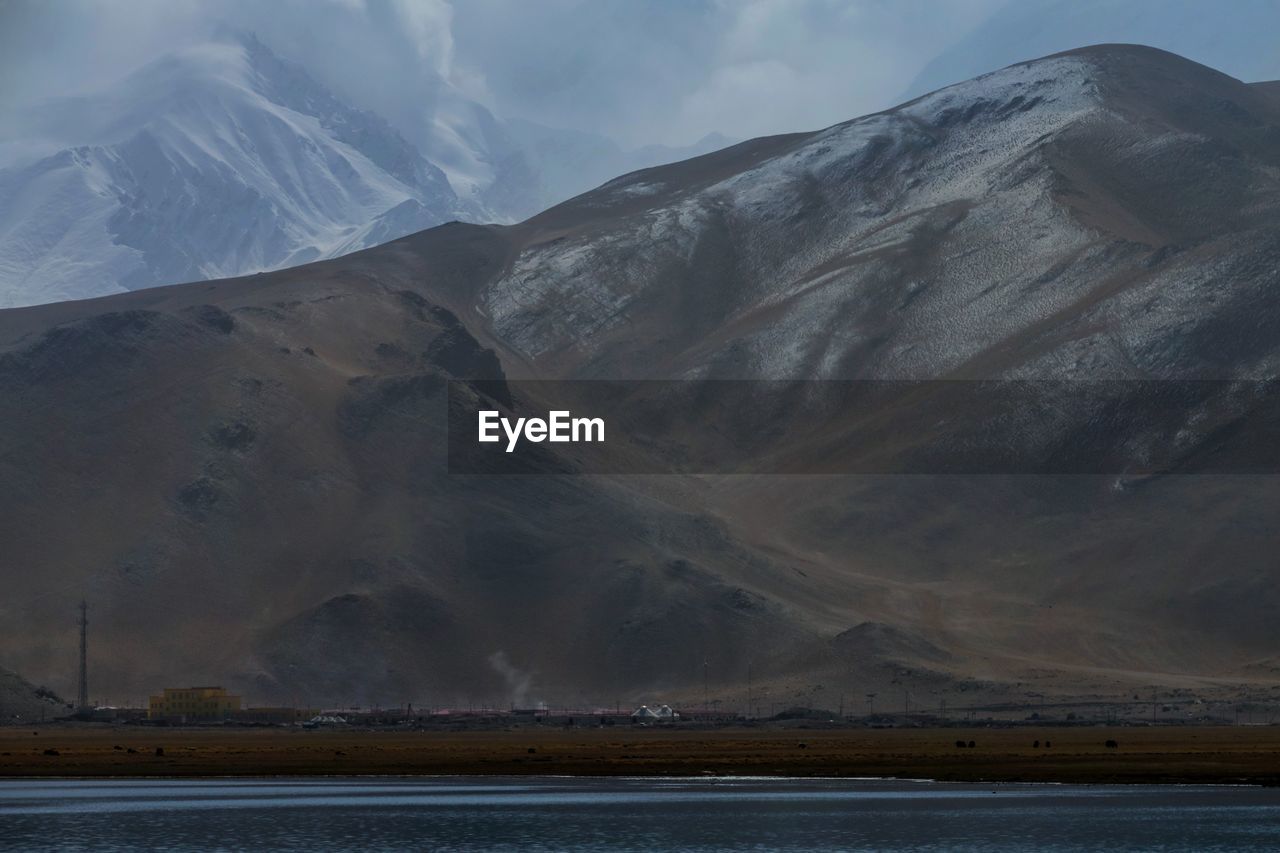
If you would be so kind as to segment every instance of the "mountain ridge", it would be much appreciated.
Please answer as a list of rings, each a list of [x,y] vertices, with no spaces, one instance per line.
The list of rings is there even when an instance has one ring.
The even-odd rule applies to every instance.
[[[750,141],[685,162],[631,173],[513,226],[448,224],[348,256],[273,273],[0,313],[0,474],[13,485],[0,514],[12,562],[43,570],[12,581],[7,664],[50,683],[67,651],[47,635],[62,613],[51,585],[89,595],[110,657],[100,681],[133,689],[163,681],[221,680],[266,699],[300,694],[327,703],[509,697],[509,667],[528,677],[530,702],[699,695],[707,671],[717,696],[740,699],[749,666],[757,688],[788,702],[831,708],[840,692],[910,689],[919,697],[1123,696],[1144,683],[1221,695],[1239,685],[1276,686],[1256,662],[1269,659],[1273,478],[1170,477],[1135,483],[1114,477],[460,477],[444,467],[446,379],[560,379],[719,379],[1273,377],[1280,362],[1280,312],[1275,303],[1280,117],[1259,90],[1160,51],[1102,46],[1011,67],[896,108],[819,131]],[[808,428],[783,421],[781,432],[801,454],[841,439],[843,422]],[[1093,415],[1068,399],[1051,427],[1069,442]],[[212,650],[184,639],[226,637]],[[1222,417],[1247,418],[1218,399]],[[908,446],[928,429],[895,437]]]

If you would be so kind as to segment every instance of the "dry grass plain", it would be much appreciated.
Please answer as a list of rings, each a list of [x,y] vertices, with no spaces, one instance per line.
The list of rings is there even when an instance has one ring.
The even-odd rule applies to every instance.
[[[494,731],[402,731],[163,728],[59,725],[40,728],[0,728],[0,776],[143,777],[366,775],[749,775],[926,778],[955,781],[1016,781],[1106,783],[1227,783],[1280,784],[1280,727],[1016,728],[839,730],[558,728],[536,726]],[[956,740],[974,741],[974,748],[956,748]]]

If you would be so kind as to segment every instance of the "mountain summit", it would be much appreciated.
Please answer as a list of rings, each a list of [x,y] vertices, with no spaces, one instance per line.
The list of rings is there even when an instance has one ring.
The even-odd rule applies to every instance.
[[[519,255],[502,275],[478,285],[477,299],[500,341],[546,371],[576,376],[775,378],[900,378],[963,375],[1144,376],[1231,375],[1245,367],[1271,370],[1271,272],[1266,273],[1277,201],[1276,100],[1267,86],[1251,86],[1167,53],[1137,46],[1098,46],[1016,65],[817,133],[756,140],[706,157],[626,176],[518,226]],[[1228,311],[1252,317],[1229,352],[1204,326]],[[1201,266],[1208,251],[1218,260],[1212,280]]]

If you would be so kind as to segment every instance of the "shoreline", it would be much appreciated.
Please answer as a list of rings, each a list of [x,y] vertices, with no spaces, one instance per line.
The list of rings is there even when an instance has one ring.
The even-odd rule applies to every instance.
[[[63,724],[42,727],[0,727],[0,779],[162,779],[381,777],[564,777],[829,779],[975,783],[1150,784],[1280,786],[1280,727],[1054,727],[835,730],[732,728],[567,728],[540,726],[481,731],[191,728]]]
[[[988,778],[958,779],[882,776],[844,776],[737,774],[730,772],[712,775],[696,774],[647,775],[641,774],[572,774],[550,773],[503,774],[493,773],[362,773],[358,772],[326,773],[303,773],[250,773],[183,775],[0,775],[0,782],[61,782],[230,781],[375,780],[461,780],[506,779],[585,780],[608,779],[626,781],[715,782],[874,783],[970,786],[1080,787],[1141,788],[1234,788],[1267,789],[1280,787],[1280,782],[1134,781],[1073,781],[997,779]]]

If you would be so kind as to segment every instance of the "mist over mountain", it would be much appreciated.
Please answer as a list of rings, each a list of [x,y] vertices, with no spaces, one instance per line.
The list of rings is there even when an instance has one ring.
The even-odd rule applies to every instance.
[[[521,412],[548,406],[518,379],[702,379],[1273,378],[1279,365],[1280,101],[1275,92],[1152,48],[1108,44],[1022,63],[825,130],[756,139],[680,163],[634,172],[515,225],[446,224],[351,255],[278,272],[0,312],[0,533],[12,566],[1,632],[9,666],[35,681],[55,684],[73,658],[66,603],[87,595],[95,610],[95,674],[104,691],[141,691],[159,683],[222,682],[271,702],[299,695],[314,703],[491,700],[569,702],[701,694],[704,672],[716,697],[741,697],[747,677],[777,701],[832,708],[845,692],[909,690],[919,697],[1121,696],[1152,682],[1184,689],[1280,685],[1272,635],[1275,478],[831,476],[819,467],[852,423],[791,424],[780,405],[774,438],[785,452],[810,460],[814,476],[457,476],[445,465],[447,378],[508,381]],[[1247,429],[1248,410],[1225,398],[1186,415],[1187,458]],[[1040,428],[1065,447],[1086,439],[1098,413],[1067,398]],[[886,459],[930,439],[933,420],[885,437]],[[573,472],[573,456],[548,450],[548,471]]]
[[[449,220],[514,223],[623,173],[712,151],[733,141],[706,128],[755,133],[811,128],[886,105],[914,74],[906,98],[979,74],[991,67],[1090,43],[1120,40],[1154,44],[1250,81],[1280,77],[1265,35],[1280,24],[1275,4],[1262,0],[1234,4],[1231,15],[1205,17],[1200,3],[1123,0],[1003,4],[987,0],[931,11],[909,34],[877,4],[855,4],[846,10],[802,3],[789,14],[763,3],[707,10],[662,5],[614,32],[621,10],[518,10],[370,0],[310,9],[308,28],[292,26],[292,9],[228,0],[215,8],[149,3],[122,17],[83,1],[62,14],[20,0],[5,7],[10,30],[1,62],[9,80],[0,114],[0,306],[35,304],[171,283],[274,269],[363,248]],[[531,32],[549,47],[535,64],[528,56]],[[160,57],[117,84],[111,82],[145,57]],[[647,139],[692,140],[689,146],[646,145]],[[37,101],[65,89],[82,94]]]
[[[7,305],[53,301],[287,266],[341,253],[461,216],[480,217],[482,210],[456,196],[443,172],[377,116],[349,108],[300,70],[281,62],[255,39],[230,37],[184,49],[145,66],[104,96],[56,102],[39,116],[44,137],[74,139],[78,143],[0,174],[0,301]]]
[[[1115,42],[1141,43],[1167,50],[1249,82],[1280,79],[1280,61],[1269,35],[1280,26],[1280,6],[1270,0],[1236,0],[1223,15],[1205,15],[1205,3],[1189,0],[1018,0],[993,8],[973,30],[929,60],[902,95],[909,98],[973,77],[996,65],[1010,64],[1088,44]]]
[[[509,126],[447,86],[441,87],[425,152],[377,115],[349,106],[296,65],[281,60],[253,36],[224,30],[214,39],[181,48],[141,68],[109,91],[47,103],[23,119],[24,136],[7,141],[9,168],[0,169],[0,306],[35,304],[286,267],[348,253],[450,220],[512,222],[624,171],[710,149],[721,141],[713,138],[690,150],[652,148],[627,153],[606,138],[521,124]]]

